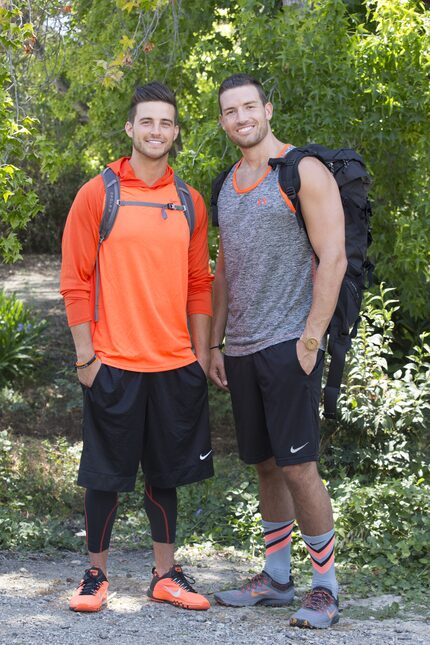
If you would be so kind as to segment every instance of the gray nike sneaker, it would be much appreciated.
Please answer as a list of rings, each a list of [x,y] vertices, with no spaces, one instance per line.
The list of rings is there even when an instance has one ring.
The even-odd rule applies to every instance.
[[[255,576],[238,589],[218,592],[214,596],[217,603],[225,606],[236,607],[243,607],[261,605],[276,607],[280,607],[290,604],[293,600],[295,591],[291,576],[288,583],[283,584],[279,583],[272,579],[270,575],[263,571]]]
[[[334,598],[330,591],[323,587],[316,587],[306,594],[301,607],[290,619],[290,625],[303,628],[320,629],[327,628],[335,624],[339,621],[339,617],[338,600]]]

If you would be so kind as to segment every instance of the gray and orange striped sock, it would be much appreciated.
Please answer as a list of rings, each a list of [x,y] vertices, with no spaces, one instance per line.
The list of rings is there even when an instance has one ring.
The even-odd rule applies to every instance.
[[[266,556],[264,570],[267,573],[278,583],[285,584],[289,582],[290,576],[291,542],[291,538],[294,524],[294,520],[283,522],[271,522],[262,520],[262,524],[264,532],[264,538],[266,550]]]
[[[317,536],[310,536],[301,534],[310,555],[314,571],[313,572],[312,588],[319,587],[327,588],[336,599],[338,594],[338,586],[335,573],[334,555],[335,535],[334,528],[327,533]]]

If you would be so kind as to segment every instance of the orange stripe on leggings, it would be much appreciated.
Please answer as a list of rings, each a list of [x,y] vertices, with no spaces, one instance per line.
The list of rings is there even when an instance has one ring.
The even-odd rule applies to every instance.
[[[99,552],[103,552],[103,547],[104,537],[107,529],[108,523],[113,513],[115,512],[119,505],[119,501],[117,496],[117,500],[116,503],[110,512],[106,520],[100,542],[100,548]]]
[[[162,505],[155,500],[152,495],[152,486],[149,486],[145,485],[145,491],[148,497],[153,504],[159,508],[163,516],[165,527],[167,543],[170,544],[169,524],[168,523],[166,512]]]

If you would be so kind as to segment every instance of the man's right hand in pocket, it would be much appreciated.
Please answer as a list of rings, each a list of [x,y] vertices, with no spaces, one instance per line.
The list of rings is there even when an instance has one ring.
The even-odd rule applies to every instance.
[[[91,388],[93,384],[97,374],[100,369],[102,365],[101,361],[97,358],[92,364],[85,368],[81,368],[76,370],[80,383],[86,387]]]

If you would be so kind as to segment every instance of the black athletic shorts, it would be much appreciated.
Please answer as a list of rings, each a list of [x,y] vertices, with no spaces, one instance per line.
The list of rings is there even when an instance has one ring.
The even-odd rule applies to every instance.
[[[87,488],[105,491],[133,491],[139,463],[144,473],[146,482],[154,487],[169,488],[202,480],[213,476],[212,452],[209,431],[207,381],[201,365],[197,361],[187,366],[172,370],[154,373],[139,373],[102,365],[91,388],[83,387],[84,402],[83,411],[83,448],[78,477],[78,484]]]
[[[319,405],[324,357],[324,352],[319,350],[315,367],[310,375],[306,375],[298,361],[296,349],[297,339],[283,342],[249,355],[237,357],[225,356],[225,366],[232,402],[240,457],[246,464],[257,464],[274,456],[278,466],[316,461],[319,457],[320,426],[319,421]]]

